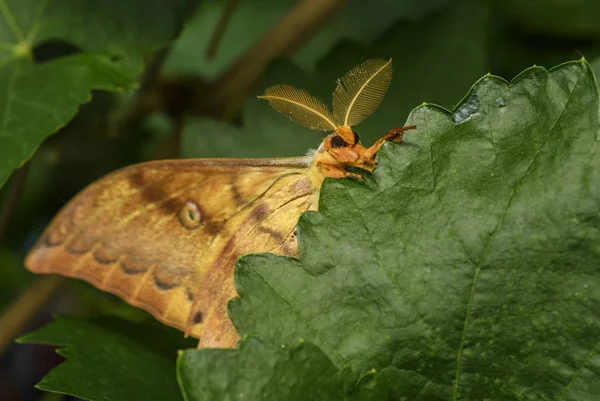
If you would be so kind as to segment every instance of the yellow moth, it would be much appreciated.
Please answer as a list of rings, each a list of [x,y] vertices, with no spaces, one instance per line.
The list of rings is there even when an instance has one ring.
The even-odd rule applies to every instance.
[[[257,159],[198,159],[153,161],[118,170],[91,184],[70,201],[52,221],[26,259],[26,267],[37,273],[56,273],[85,280],[99,288],[117,295],[129,303],[149,311],[159,320],[200,339],[200,347],[233,347],[239,338],[228,316],[226,303],[237,295],[233,283],[234,264],[239,256],[250,253],[263,252],[294,256],[299,254],[295,228],[299,217],[304,211],[317,209],[320,188],[325,177],[340,178],[359,175],[345,171],[350,166],[372,171],[376,154],[384,140],[399,141],[405,130],[415,128],[411,126],[391,130],[369,148],[362,147],[353,128],[378,108],[391,82],[392,60],[370,59],[352,69],[340,80],[333,94],[333,112],[308,92],[286,85],[269,87],[263,96],[275,109],[303,126],[322,131],[330,131],[316,151],[308,156],[289,158]]]

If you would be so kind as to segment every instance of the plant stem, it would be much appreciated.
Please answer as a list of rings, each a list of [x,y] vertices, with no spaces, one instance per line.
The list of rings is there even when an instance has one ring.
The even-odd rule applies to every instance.
[[[216,54],[222,38],[232,18],[239,3],[239,0],[227,0],[227,3],[219,21],[218,22],[212,35],[205,53],[205,57],[209,59],[213,59]]]
[[[322,25],[346,4],[347,0],[302,0],[296,6],[226,71],[215,82],[212,89],[214,100],[225,119],[236,110],[242,101],[255,86],[270,63],[277,58],[290,53],[317,33]]]
[[[65,280],[64,276],[50,275],[38,279],[32,284],[15,300],[4,311],[0,318],[0,356],[5,350],[21,332],[31,319],[34,316],[46,305],[48,301]]]

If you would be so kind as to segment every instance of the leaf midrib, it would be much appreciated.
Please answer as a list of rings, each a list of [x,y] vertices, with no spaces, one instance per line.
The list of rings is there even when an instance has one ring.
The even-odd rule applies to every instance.
[[[579,73],[577,81],[573,86],[566,101],[563,109],[552,125],[540,146],[522,176],[514,186],[509,197],[506,207],[486,245],[479,262],[476,268],[472,283],[466,310],[465,321],[461,335],[461,341],[457,355],[457,359],[455,379],[453,390],[452,401],[457,401],[458,397],[458,390],[460,379],[463,353],[467,330],[469,325],[472,304],[481,267],[490,249],[495,236],[500,230],[504,220],[510,208],[515,195],[518,189],[528,175],[532,167],[545,146],[548,140],[552,135],[557,124],[561,119],[564,113],[567,109],[574,93],[581,79],[581,73]]]

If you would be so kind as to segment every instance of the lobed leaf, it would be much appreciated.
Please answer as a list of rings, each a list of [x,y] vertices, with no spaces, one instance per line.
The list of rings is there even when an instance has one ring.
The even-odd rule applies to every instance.
[[[373,369],[393,368],[396,397],[433,400],[534,399],[595,400],[600,389],[600,270],[597,265],[600,255],[600,154],[598,150],[600,115],[598,88],[590,66],[584,61],[566,63],[548,72],[539,66],[527,70],[510,83],[489,74],[480,80],[452,113],[430,104],[413,110],[407,123],[418,126],[403,145],[387,144],[382,149],[373,176],[363,181],[327,180],[322,188],[319,213],[306,213],[299,223],[301,260],[264,255],[247,256],[238,263],[235,280],[240,298],[230,302],[230,314],[241,333],[253,335],[277,345],[293,345],[299,335],[319,346],[338,367],[349,365],[358,373]]]
[[[181,399],[175,374],[175,364],[176,350],[195,345],[196,341],[185,341],[179,332],[166,326],[133,324],[113,318],[84,319],[60,317],[42,328],[19,338],[17,342],[55,345],[60,347],[57,352],[68,359],[44,377],[37,387],[43,390],[70,395],[92,401],[171,400]]]
[[[45,137],[55,132],[69,121],[76,113],[80,104],[89,101],[92,89],[117,91],[131,89],[137,85],[137,76],[143,68],[142,59],[143,53],[164,44],[178,33],[183,17],[186,1],[149,0],[143,3],[133,0],[110,0],[99,2],[92,0],[4,0],[0,5],[0,187],[7,180],[13,170],[30,158]],[[40,46],[49,43],[67,43],[71,50],[84,52],[40,63]]]

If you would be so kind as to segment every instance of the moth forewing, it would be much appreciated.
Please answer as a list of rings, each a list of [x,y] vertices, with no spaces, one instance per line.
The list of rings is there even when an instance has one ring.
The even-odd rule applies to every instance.
[[[232,279],[235,262],[240,255],[256,252],[269,252],[292,256],[297,255],[297,243],[293,232],[298,218],[303,211],[316,209],[322,178],[309,157],[276,159],[190,160],[158,161],[125,168],[103,178],[86,188],[64,207],[45,231],[26,259],[26,266],[36,273],[56,273],[85,280],[103,290],[116,294],[129,303],[148,311],[161,321],[201,339],[201,344],[207,346],[233,346],[239,338],[227,315],[226,304],[236,294]]]

